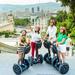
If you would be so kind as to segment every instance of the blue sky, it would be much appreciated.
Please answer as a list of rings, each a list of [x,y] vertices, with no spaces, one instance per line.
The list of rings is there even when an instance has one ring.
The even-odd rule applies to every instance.
[[[56,0],[0,0],[0,4],[23,4],[21,5],[25,4],[24,5],[30,4],[43,3],[52,2],[56,2]]]

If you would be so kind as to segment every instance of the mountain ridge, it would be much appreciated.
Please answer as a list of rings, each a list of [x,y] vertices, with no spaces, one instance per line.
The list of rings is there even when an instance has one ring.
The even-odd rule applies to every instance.
[[[45,10],[55,10],[56,9],[57,10],[61,8],[61,4],[59,3],[53,2],[49,2],[47,3],[40,3],[36,4],[24,5],[17,5],[13,4],[15,5],[11,4],[0,4],[0,11],[11,11],[9,10],[13,11],[20,10],[25,10],[27,7],[29,9],[34,8],[36,12],[37,7],[40,7],[41,11],[42,9]]]

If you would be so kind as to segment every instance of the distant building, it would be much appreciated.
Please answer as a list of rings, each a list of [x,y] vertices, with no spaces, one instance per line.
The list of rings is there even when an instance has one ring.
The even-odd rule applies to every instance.
[[[41,28],[44,29],[47,27],[49,18],[50,19],[50,16],[56,15],[56,13],[52,12],[50,10],[44,10],[39,7],[38,5],[36,8],[32,7],[31,9],[27,8],[23,10],[17,10],[17,11],[12,12],[12,14],[14,15],[12,16],[11,14],[7,16],[8,18],[6,19],[8,24],[5,24],[9,26],[9,25],[13,27],[11,27],[12,29],[11,30],[13,31],[14,28],[13,16],[14,16],[14,18],[22,18],[23,19],[23,18],[27,18],[30,19],[31,22],[31,26],[40,25]],[[8,24],[10,24],[8,25]],[[8,13],[7,13],[8,14]],[[1,29],[1,28],[0,28]]]
[[[40,12],[40,7],[38,5],[37,10],[37,12]]]
[[[29,18],[31,20],[31,24],[32,26],[39,25],[40,25],[40,27],[44,29],[48,24],[48,20],[50,19],[50,16],[53,16],[57,14],[55,13],[50,12],[52,11],[40,9],[39,5],[38,7],[34,8],[34,7],[31,8],[31,12],[29,9],[25,9],[25,11],[20,10],[22,11],[17,11],[13,13],[15,14],[13,14],[15,18]],[[27,11],[26,12],[26,10],[27,10]]]
[[[0,24],[0,32],[4,31],[8,31],[13,32],[14,30],[14,25],[13,16],[14,15],[10,14],[5,16],[8,17],[5,19],[7,20],[5,20],[1,23]]]
[[[32,13],[34,13],[34,6],[32,9]]]

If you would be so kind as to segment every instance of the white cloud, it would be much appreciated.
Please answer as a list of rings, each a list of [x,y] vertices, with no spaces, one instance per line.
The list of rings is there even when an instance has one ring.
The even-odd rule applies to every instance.
[[[56,2],[56,0],[0,0],[0,4],[30,4],[41,3],[52,2]]]

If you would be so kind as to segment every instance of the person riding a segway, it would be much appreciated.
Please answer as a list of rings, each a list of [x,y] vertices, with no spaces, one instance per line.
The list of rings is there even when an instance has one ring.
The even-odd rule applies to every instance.
[[[35,33],[34,31],[31,37],[31,53],[32,57],[31,55],[32,63],[33,64],[42,63],[43,61],[43,60],[42,57],[43,59],[42,54],[41,56],[38,52],[38,49],[41,48],[42,45],[40,32],[40,27],[39,26],[35,26]],[[34,52],[36,52],[36,58],[34,58]]]
[[[25,57],[25,54],[29,53],[30,49],[29,49],[27,53],[26,48],[31,46],[29,46],[29,42],[30,42],[26,35],[27,34],[26,30],[23,30],[21,36],[19,37],[18,46],[18,50],[17,50],[19,58],[18,60],[18,64],[22,63],[22,61]]]
[[[20,74],[24,71],[29,68],[29,63],[27,59],[25,59],[25,55],[29,53],[30,51],[29,39],[26,37],[26,32],[27,34],[26,30],[23,30],[21,36],[19,37],[18,48],[17,52],[18,54],[19,59],[18,60],[18,64],[14,64],[13,67],[13,71],[17,74],[19,75]]]
[[[48,48],[48,53],[50,56],[52,51],[50,49],[52,45],[50,45],[56,42],[56,35],[57,31],[56,24],[56,20],[54,19],[52,19],[49,21],[50,25],[49,25],[45,36],[45,40],[47,37],[47,40],[43,41],[50,44],[47,44]]]

